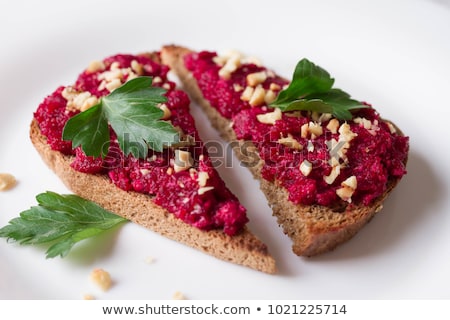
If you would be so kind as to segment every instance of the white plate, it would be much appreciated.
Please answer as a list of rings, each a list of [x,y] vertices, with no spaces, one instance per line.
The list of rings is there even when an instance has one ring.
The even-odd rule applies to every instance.
[[[450,251],[449,160],[448,91],[450,87],[450,9],[448,1],[294,1],[270,1],[248,2],[232,0],[203,3],[190,1],[88,1],[69,2],[58,1],[10,1],[0,12],[0,142],[0,171],[14,174],[19,182],[15,189],[0,194],[0,222],[1,226],[35,203],[35,194],[48,190],[64,193],[69,192],[39,158],[28,139],[28,125],[38,104],[59,85],[70,84],[90,61],[121,52],[135,53],[159,49],[162,44],[178,43],[197,49],[223,50],[234,48],[258,57],[269,66],[288,78],[299,58],[307,57],[325,68],[337,79],[336,84],[358,98],[371,102],[384,117],[395,121],[411,139],[411,149],[407,175],[385,204],[384,210],[353,239],[333,252],[309,259],[296,257],[290,250],[290,242],[279,229],[256,182],[252,180],[250,173],[235,162],[233,168],[219,168],[220,173],[248,209],[252,228],[268,245],[278,262],[278,275],[268,275],[221,261],[169,240],[131,223],[87,243],[81,244],[65,259],[45,259],[45,247],[23,247],[0,239],[0,299],[81,299],[84,294],[91,294],[100,299],[170,299],[177,290],[192,299],[309,299],[450,298]],[[89,272],[98,266],[111,272],[115,285],[109,292],[100,292],[89,281]],[[196,108],[192,106],[204,140],[219,138]],[[149,255],[156,261],[149,265],[145,261]]]

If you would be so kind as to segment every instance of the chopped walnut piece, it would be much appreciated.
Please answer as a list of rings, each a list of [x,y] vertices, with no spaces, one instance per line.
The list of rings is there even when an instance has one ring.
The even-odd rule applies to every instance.
[[[275,83],[271,83],[269,87],[270,90],[276,91],[281,89],[280,85],[279,85]]]
[[[265,101],[265,95],[266,97],[265,89],[260,85],[258,85],[255,89],[249,101],[249,104],[252,106],[258,106],[264,103]]]
[[[340,173],[340,167],[339,165],[337,166],[332,167],[332,169],[329,175],[323,177],[324,179],[327,184],[332,184],[338,176]]]
[[[142,75],[144,71],[143,68],[142,64],[141,64],[137,61],[136,60],[132,60],[131,63],[131,69],[138,75]]]
[[[214,187],[213,186],[209,186],[207,187],[203,187],[199,188],[197,193],[200,195],[202,195],[207,192],[214,189]]]
[[[312,163],[306,160],[305,160],[301,163],[300,168],[301,173],[305,176],[307,176],[311,173],[312,169]]]
[[[353,195],[354,191],[353,189],[345,187],[343,187],[336,190],[336,194],[343,200],[349,202],[351,202],[351,196]]]
[[[172,299],[175,300],[186,300],[186,297],[182,294],[184,293],[182,293],[178,291],[177,291],[173,294]]]
[[[234,83],[233,86],[233,88],[235,92],[239,92],[243,90],[244,90],[244,86],[243,88],[240,84]]]
[[[274,108],[276,109],[272,112],[257,115],[257,120],[262,123],[267,124],[271,124],[273,125],[276,121],[281,119],[282,118],[282,114],[280,109],[278,108]]]
[[[302,139],[303,138],[307,138],[309,130],[308,131],[309,125],[310,124],[306,123],[302,125],[300,129]]]
[[[230,57],[219,71],[219,76],[225,79],[230,79],[232,73],[237,70],[241,63],[240,58],[240,56],[236,55],[234,55]]]
[[[386,123],[389,129],[391,134],[397,133],[397,129],[395,127],[391,122],[387,121],[384,123]]]
[[[327,129],[331,131],[331,133],[336,134],[339,127],[339,121],[336,119],[334,118],[330,120],[326,127]]]
[[[357,186],[357,180],[355,175],[351,176],[341,183],[342,186],[345,187],[351,188],[355,190],[356,190]]]
[[[175,150],[175,154],[174,171],[177,172],[183,171],[189,169],[194,163],[194,161],[189,151],[179,150]]]
[[[261,84],[267,79],[267,75],[265,71],[259,71],[261,72],[257,72],[249,74],[246,77],[246,81],[248,86],[256,87],[257,85]]]
[[[115,78],[108,82],[107,82],[105,86],[108,91],[111,92],[116,89],[119,88],[122,84],[121,80],[119,78]]]
[[[311,134],[311,135],[313,139],[323,134],[323,130],[322,126],[318,123],[314,122],[310,122],[309,125],[308,129]]]
[[[17,183],[15,178],[13,175],[6,173],[0,173],[0,191],[5,191],[10,189],[13,188],[16,184]]]
[[[166,104],[160,104],[159,107],[163,112],[162,120],[166,120],[170,118],[171,116],[171,112],[170,110]]]
[[[336,190],[336,194],[343,200],[349,202],[351,202],[351,198],[353,194],[357,187],[357,180],[355,176],[351,176],[341,183],[341,188],[340,188]]]
[[[265,95],[264,102],[267,104],[269,104],[273,102],[273,100],[274,102],[276,98],[276,94],[275,92],[271,90],[267,90]]]
[[[288,137],[278,139],[278,141],[277,142],[286,146],[290,148],[298,150],[302,150],[303,148],[303,146],[290,134],[288,134]]]
[[[109,273],[107,271],[98,268],[93,270],[90,276],[92,282],[96,284],[98,286],[104,291],[105,291],[109,290],[112,284],[112,281]]]
[[[98,71],[102,71],[105,70],[105,64],[101,61],[92,61],[89,65],[87,69],[85,70],[89,73],[94,73]]]
[[[240,99],[244,101],[250,101],[250,100],[252,97],[254,90],[254,88],[249,86],[247,86],[242,93]]]
[[[372,122],[365,118],[357,117],[353,119],[354,124],[355,123],[358,124],[368,130],[371,129],[372,125]]]
[[[197,180],[200,187],[205,187],[208,179],[209,179],[209,174],[207,172],[201,171],[199,173],[198,171],[198,176]]]
[[[97,104],[98,102],[98,98],[87,91],[83,92],[79,92],[70,86],[66,86],[60,94],[67,100],[66,107],[67,111],[84,111]]]

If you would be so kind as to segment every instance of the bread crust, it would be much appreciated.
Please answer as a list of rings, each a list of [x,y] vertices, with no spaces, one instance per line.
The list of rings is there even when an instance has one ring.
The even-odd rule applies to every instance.
[[[269,253],[266,245],[262,242],[246,228],[236,236],[228,236],[220,230],[203,231],[185,223],[166,210],[153,202],[151,196],[135,192],[125,191],[115,186],[105,174],[87,174],[76,171],[70,165],[73,160],[73,156],[68,156],[51,149],[47,142],[46,137],[42,135],[37,121],[33,119],[30,126],[30,138],[34,146],[48,167],[56,173],[66,186],[76,194],[82,197],[95,202],[104,208],[166,237],[194,248],[220,259],[244,266],[270,274],[276,273],[275,260]]]
[[[341,212],[334,211],[327,207],[316,205],[297,205],[288,200],[288,191],[262,178],[261,169],[264,163],[259,157],[254,145],[254,152],[251,156],[252,159],[259,159],[257,165],[249,167],[255,178],[260,181],[260,187],[267,199],[279,224],[286,235],[290,237],[293,242],[292,248],[294,253],[300,256],[313,256],[332,250],[342,243],[351,238],[382,209],[384,200],[396,185],[400,179],[391,179],[385,192],[369,206],[357,206],[352,209]],[[236,141],[237,139],[229,120],[225,118],[205,100],[195,80],[184,65],[183,57],[192,51],[186,48],[172,45],[163,47],[161,54],[162,62],[170,67],[180,79],[184,88],[195,102],[200,105],[222,137],[228,141]],[[241,161],[249,156],[240,152],[241,148],[235,148],[236,155]],[[238,140],[240,145],[245,144],[247,152],[252,144],[250,141]]]

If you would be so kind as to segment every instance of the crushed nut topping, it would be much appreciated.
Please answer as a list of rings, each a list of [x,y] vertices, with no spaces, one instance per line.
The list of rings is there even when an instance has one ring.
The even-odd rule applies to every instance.
[[[189,151],[179,150],[175,150],[175,157],[174,168],[175,172],[178,172],[186,170],[193,166],[194,162],[194,161]]]
[[[368,130],[371,129],[372,125],[372,122],[365,118],[357,117],[353,119],[354,124],[355,123],[358,124]]]
[[[87,91],[83,92],[76,91],[72,86],[66,86],[61,93],[62,97],[66,99],[67,101],[66,105],[66,109],[73,112],[78,111],[82,112],[90,108],[95,105],[99,102],[98,98]]]
[[[219,71],[219,76],[225,79],[230,79],[232,73],[238,69],[238,68],[241,64],[241,58],[240,54],[236,54],[238,55],[231,55],[227,60],[223,66]]]
[[[233,88],[235,92],[239,92],[243,90],[245,90],[243,89],[245,88],[240,85],[236,83],[234,83],[233,86]]]
[[[336,119],[334,118],[330,120],[326,127],[326,129],[327,129],[331,131],[331,133],[336,134],[339,127],[339,121]]]
[[[92,61],[89,65],[87,69],[85,70],[89,73],[94,73],[98,71],[102,71],[105,70],[105,63],[104,65],[103,61]]]
[[[310,135],[311,133],[311,139],[315,139],[323,134],[323,129],[320,123],[319,123],[311,121],[308,123],[303,124],[300,128],[300,133],[302,138],[307,138],[309,133]]]
[[[264,103],[265,101],[265,95],[266,97],[265,89],[260,85],[258,85],[253,92],[253,93],[249,101],[249,104],[252,106],[258,106]]]
[[[258,85],[264,83],[267,78],[267,73],[264,71],[259,71],[261,72],[257,72],[249,74],[246,77],[246,81],[248,86],[256,87]]]
[[[199,188],[197,193],[200,195],[202,195],[207,192],[214,189],[214,187],[213,186],[209,186],[207,187],[203,187]]]
[[[275,124],[276,121],[282,119],[282,113],[280,109],[278,108],[274,108],[276,109],[272,112],[257,115],[257,120],[262,123],[267,124]]]
[[[311,173],[312,169],[312,163],[306,160],[305,160],[301,163],[300,168],[301,173],[305,176],[307,176]]]
[[[276,100],[277,94],[272,90],[267,90],[265,96],[264,101],[267,105],[271,103]]]
[[[311,134],[311,138],[314,139],[319,136],[323,134],[323,130],[322,126],[318,123],[314,122],[310,122],[309,125],[308,130]]]
[[[290,148],[297,150],[302,150],[303,148],[303,146],[290,134],[289,133],[287,137],[278,139],[278,143],[282,144]]]
[[[331,171],[329,175],[323,177],[326,183],[328,184],[332,184],[339,175],[340,173],[340,167],[338,164],[337,166],[333,166]]]
[[[123,84],[124,80],[128,81],[135,78],[144,73],[144,66],[140,64],[134,59],[131,63],[131,67],[127,68],[121,68],[118,62],[116,61],[111,64],[108,71],[106,70],[98,75],[97,79],[101,81],[98,90],[100,91],[106,88],[110,92],[119,87]]]
[[[247,86],[242,93],[240,98],[244,101],[250,101],[251,98],[253,94],[254,90],[254,88],[249,86]]]
[[[269,87],[269,89],[273,91],[277,91],[281,89],[280,85],[279,85],[275,83],[271,83]]]
[[[356,189],[357,187],[357,181],[355,176],[351,176],[341,183],[341,188],[340,188],[336,190],[336,194],[343,200],[348,202],[351,203],[351,197]]]
[[[201,172],[198,173],[198,176],[197,180],[200,187],[205,187],[208,179],[209,179],[209,174],[206,172],[201,171]]]

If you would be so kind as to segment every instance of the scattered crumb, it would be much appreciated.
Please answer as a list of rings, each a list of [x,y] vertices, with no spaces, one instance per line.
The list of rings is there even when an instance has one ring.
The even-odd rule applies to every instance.
[[[90,277],[92,282],[99,286],[103,291],[105,291],[109,290],[112,284],[112,281],[109,273],[106,271],[102,269],[97,268],[92,271]]]
[[[95,297],[93,295],[89,294],[85,294],[84,296],[83,294],[83,300],[95,300]]]
[[[0,173],[0,191],[4,191],[8,190],[12,188],[16,185],[17,182],[14,176],[10,174],[6,173]]]
[[[187,299],[184,295],[184,294],[178,291],[177,291],[173,294],[172,299],[175,300],[187,300]]]
[[[147,256],[144,261],[145,261],[145,263],[149,264],[153,264],[155,262],[155,258],[150,256]]]

